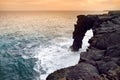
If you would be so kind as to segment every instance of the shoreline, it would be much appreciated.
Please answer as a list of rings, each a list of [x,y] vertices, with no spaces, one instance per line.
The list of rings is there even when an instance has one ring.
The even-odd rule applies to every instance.
[[[84,14],[83,18],[80,14],[77,18],[78,18],[77,23],[75,26],[75,29],[73,35],[74,41],[72,46],[72,50],[74,51],[78,51],[79,48],[81,48],[82,42],[81,42],[87,30],[92,29],[93,31],[93,36],[89,41],[90,45],[87,50],[87,51],[80,54],[80,59],[77,65],[66,68],[61,69],[54,72],[48,76],[46,80],[119,80],[120,78],[120,58],[120,36],[120,11],[111,11],[107,13],[109,14],[97,15],[89,15],[85,16]],[[87,22],[88,24],[85,23]]]

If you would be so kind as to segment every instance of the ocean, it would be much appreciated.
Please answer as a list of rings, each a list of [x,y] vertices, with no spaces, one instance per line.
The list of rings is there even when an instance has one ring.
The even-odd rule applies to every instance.
[[[71,46],[73,41],[72,36],[72,35],[74,28],[74,23],[75,25],[77,20],[76,16],[82,14],[99,14],[104,12],[90,12],[70,11],[23,11],[8,11],[2,12],[1,10],[0,15],[0,68],[2,71],[0,72],[0,76],[3,75],[4,77],[0,79],[1,80],[7,80],[6,75],[7,74],[9,74],[9,72],[4,74],[3,74],[6,69],[3,69],[3,67],[9,68],[10,67],[10,73],[12,73],[16,72],[17,75],[18,76],[13,79],[9,79],[12,80],[28,80],[24,78],[21,78],[21,76],[17,71],[16,69],[13,69],[14,65],[11,67],[10,64],[7,66],[8,63],[12,62],[12,64],[14,64],[14,60],[12,60],[12,61],[8,59],[8,62],[2,59],[8,58],[2,54],[6,55],[4,54],[15,55],[11,58],[14,58],[16,54],[17,55],[21,56],[21,58],[29,60],[29,59],[33,58],[38,59],[33,63],[35,63],[32,68],[38,73],[38,76],[34,79],[30,79],[33,80],[45,80],[48,75],[56,70],[67,67],[77,64],[80,58],[80,52],[86,51],[87,47],[89,46],[88,41],[93,35],[92,33],[92,29],[87,32],[83,41],[83,45],[79,52],[71,52],[69,47]],[[30,70],[28,69],[32,67],[27,67],[23,70]],[[29,73],[25,74],[23,75],[29,75]],[[18,64],[17,66],[20,68],[21,68]],[[19,59],[15,58],[16,61]],[[32,71],[29,72],[32,73]],[[4,67],[3,65],[4,62]],[[10,75],[13,76],[15,75]]]

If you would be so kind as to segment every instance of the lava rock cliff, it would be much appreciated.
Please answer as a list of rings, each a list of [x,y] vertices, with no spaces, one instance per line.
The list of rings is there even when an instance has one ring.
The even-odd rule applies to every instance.
[[[47,80],[120,80],[120,11],[111,11],[107,14],[99,15],[90,15],[84,16],[86,15],[81,15],[77,16],[78,20],[76,25],[75,23],[75,29],[73,33],[73,40],[74,38],[73,44],[71,47],[72,51],[78,51],[80,47],[81,48],[83,39],[87,30],[92,29],[93,33],[93,37],[89,40],[90,45],[87,50],[88,51],[80,53],[80,59],[77,65],[62,69],[58,70],[51,74],[47,77]]]

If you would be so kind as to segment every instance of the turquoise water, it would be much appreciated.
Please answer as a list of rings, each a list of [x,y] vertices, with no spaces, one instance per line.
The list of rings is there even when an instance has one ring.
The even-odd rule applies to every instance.
[[[0,80],[44,80],[47,76],[49,74],[58,69],[59,69],[77,64],[79,57],[80,57],[78,53],[74,53],[69,50],[69,48],[72,44],[72,34],[74,27],[75,22],[76,24],[76,16],[79,14],[89,14],[87,13],[95,14],[95,12],[5,12],[1,12],[0,15],[0,67],[1,69],[0,76],[2,75],[3,76]],[[92,35],[92,31],[88,31],[84,39],[84,43],[82,48],[79,52],[85,51],[88,46],[89,45],[87,41]],[[22,68],[18,63],[18,62],[22,64]],[[7,78],[11,76],[14,76],[9,79],[9,78]],[[5,69],[7,71],[4,73]],[[8,75],[12,73],[14,74],[10,75]],[[96,12],[97,13],[102,13],[100,12]],[[3,59],[5,59],[5,63]],[[14,67],[16,67],[17,68],[12,68]],[[2,68],[5,67],[7,68]],[[12,67],[11,66],[12,63]]]

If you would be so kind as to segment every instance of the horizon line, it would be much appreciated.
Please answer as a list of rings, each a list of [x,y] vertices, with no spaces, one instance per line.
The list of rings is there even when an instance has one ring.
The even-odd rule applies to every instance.
[[[25,12],[29,11],[27,12],[32,11],[44,12],[55,11],[53,12],[62,11],[69,11],[67,12],[72,11],[80,12],[83,11],[89,11],[87,12],[91,11],[89,12],[94,11],[98,12],[96,11],[102,12],[100,11],[104,12],[105,11],[105,12],[112,11],[120,11],[120,10],[1,10],[0,11],[5,11],[5,12],[9,11],[13,12],[11,11],[15,12],[16,11],[23,12],[27,11]]]
[[[9,11],[13,12],[11,11],[22,11],[20,12],[25,11],[29,11],[27,12],[32,11],[37,11],[40,12],[38,11],[44,12],[45,11],[45,12],[49,11],[47,12],[52,11],[69,11],[67,12],[72,11],[81,11],[79,12],[84,11],[106,11],[108,10],[0,10],[1,11],[7,11],[5,12]]]

